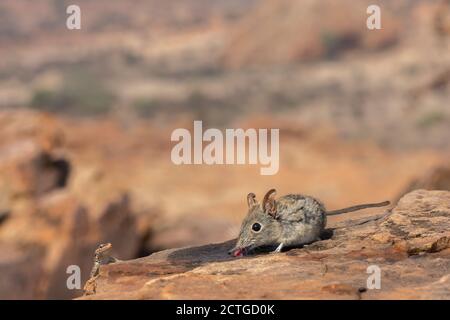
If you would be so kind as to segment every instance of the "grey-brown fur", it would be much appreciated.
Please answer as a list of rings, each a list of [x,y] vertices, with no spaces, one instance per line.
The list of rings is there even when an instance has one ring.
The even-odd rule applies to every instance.
[[[319,240],[326,226],[327,219],[327,215],[339,214],[358,210],[371,207],[377,207],[388,205],[389,202],[366,204],[351,207],[334,211],[327,212],[324,205],[318,200],[312,197],[298,194],[289,194],[275,200],[275,189],[271,189],[265,196],[261,205],[256,200],[256,196],[251,192],[247,197],[249,210],[247,215],[242,223],[238,240],[236,246],[229,252],[238,257],[256,248],[264,246],[277,246],[276,252],[280,251],[284,247],[300,246],[306,244]],[[254,231],[255,224],[259,224],[260,230]]]

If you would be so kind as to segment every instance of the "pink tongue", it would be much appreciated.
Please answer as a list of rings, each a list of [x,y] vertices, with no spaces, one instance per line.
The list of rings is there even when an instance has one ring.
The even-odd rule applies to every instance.
[[[243,256],[243,251],[242,249],[238,249],[233,252],[233,256],[238,257]]]

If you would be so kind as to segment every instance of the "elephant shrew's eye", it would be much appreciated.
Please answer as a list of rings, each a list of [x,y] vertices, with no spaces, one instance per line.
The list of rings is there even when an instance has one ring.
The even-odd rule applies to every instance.
[[[259,232],[261,229],[261,225],[258,223],[254,223],[252,226],[252,230],[255,232]]]

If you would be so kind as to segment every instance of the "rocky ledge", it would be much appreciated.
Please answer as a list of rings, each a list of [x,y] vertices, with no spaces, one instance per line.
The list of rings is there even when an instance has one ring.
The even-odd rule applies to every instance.
[[[86,299],[450,299],[450,192],[417,190],[403,196],[395,207],[370,218],[346,221],[330,227],[328,239],[317,242],[309,246],[275,254],[263,254],[232,259],[227,253],[235,241],[187,248],[165,250],[143,258],[102,266],[96,282],[96,294],[82,297]],[[379,266],[381,273],[380,289],[367,288],[368,267],[373,265]]]

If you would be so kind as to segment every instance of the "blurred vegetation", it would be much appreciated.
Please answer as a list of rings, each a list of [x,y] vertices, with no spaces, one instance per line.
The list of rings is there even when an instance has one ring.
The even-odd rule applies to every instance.
[[[102,81],[86,71],[69,72],[65,77],[61,87],[54,89],[38,89],[33,92],[29,107],[43,111],[59,113],[66,113],[72,115],[77,115],[86,116],[103,114],[110,111],[116,99],[114,95],[105,85]]]
[[[162,101],[158,99],[154,99],[149,97],[143,97],[145,98],[140,98],[135,100],[132,104],[133,109],[136,114],[140,117],[147,118],[149,118],[162,111],[164,107],[164,105],[167,105],[167,102]]]
[[[143,97],[135,100],[132,104],[132,109],[139,117],[148,118],[152,117],[160,113],[162,114],[181,113],[189,113],[196,119],[202,119],[212,125],[222,125],[243,111],[239,109],[239,105],[236,100],[240,98],[228,97],[226,99],[211,96],[197,89],[195,89],[182,99],[177,101],[168,99],[151,97]]]
[[[322,31],[321,34],[321,41],[325,50],[325,57],[329,59],[336,58],[342,51],[356,47],[359,41],[359,38],[357,34],[340,34],[330,31]]]
[[[208,95],[199,90],[193,90],[187,98],[185,104],[185,108],[189,108],[196,119],[203,119],[213,125],[221,126],[223,125],[235,117],[241,110],[235,100],[231,96],[226,99],[214,97]]]
[[[437,111],[432,111],[423,115],[417,122],[417,126],[422,129],[426,129],[434,126],[446,120],[445,114],[443,112]]]

